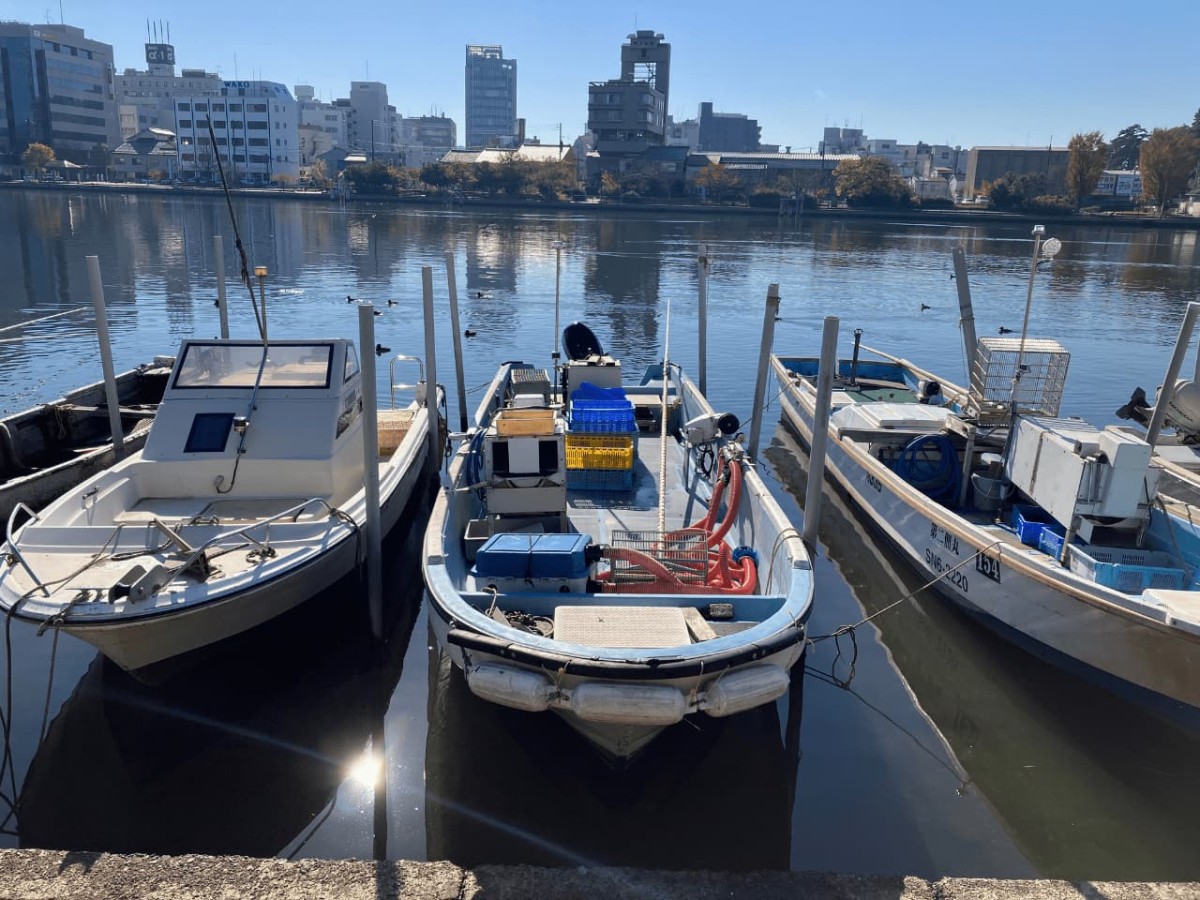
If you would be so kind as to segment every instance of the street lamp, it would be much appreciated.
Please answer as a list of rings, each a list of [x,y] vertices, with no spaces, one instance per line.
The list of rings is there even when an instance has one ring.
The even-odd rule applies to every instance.
[[[1028,324],[1031,308],[1034,281],[1038,266],[1041,262],[1051,260],[1061,249],[1062,245],[1060,239],[1052,238],[1042,241],[1045,230],[1043,225],[1033,225],[1034,243],[1021,336],[1013,378],[1010,405],[1013,416],[1017,414],[1017,400],[1020,380],[1024,369],[1023,360],[1026,344]]]

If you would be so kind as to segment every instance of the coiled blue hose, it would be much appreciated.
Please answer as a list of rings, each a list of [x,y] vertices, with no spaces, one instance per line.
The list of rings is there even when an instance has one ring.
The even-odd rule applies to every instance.
[[[961,471],[956,449],[950,437],[942,434],[919,436],[906,445],[892,465],[893,470],[908,483],[932,499],[956,502],[961,484]]]

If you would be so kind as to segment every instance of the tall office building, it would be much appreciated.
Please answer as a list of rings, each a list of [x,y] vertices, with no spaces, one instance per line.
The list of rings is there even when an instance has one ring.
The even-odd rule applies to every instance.
[[[235,183],[268,184],[279,178],[294,180],[299,176],[300,154],[297,104],[286,86],[278,82],[256,81],[224,81],[218,95],[207,94],[174,98],[175,128],[179,154],[178,173],[186,180],[214,181],[218,175],[217,160],[213,153],[213,137],[227,179]],[[209,120],[214,133],[209,134]]]
[[[87,165],[89,152],[99,143],[114,148],[120,141],[118,109],[114,94],[113,50],[110,45],[86,38],[82,29],[64,25],[35,25],[0,21],[0,155],[18,156],[33,142],[49,145],[60,158]]]
[[[517,61],[503,58],[502,46],[468,45],[466,49],[465,90],[465,145],[469,148],[496,146],[507,147],[516,145],[518,139],[517,116]]]

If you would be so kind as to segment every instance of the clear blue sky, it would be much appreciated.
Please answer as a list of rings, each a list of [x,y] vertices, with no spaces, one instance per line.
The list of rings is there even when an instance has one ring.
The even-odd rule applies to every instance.
[[[115,47],[117,69],[143,67],[147,17],[169,21],[178,67],[207,68],[225,75],[314,85],[321,99],[347,96],[352,79],[386,82],[390,100],[404,116],[441,112],[456,120],[462,141],[465,44],[500,44],[518,63],[518,114],[526,118],[528,134],[557,140],[559,122],[568,141],[585,130],[587,83],[619,76],[619,46],[636,27],[661,32],[672,45],[670,112],[678,119],[695,117],[700,101],[711,100],[717,111],[744,113],[759,120],[764,142],[815,148],[825,125],[861,126],[870,137],[964,145],[1064,144],[1074,132],[1100,130],[1109,138],[1134,121],[1149,129],[1190,123],[1200,104],[1200,56],[1194,49],[1200,30],[1200,2],[1179,0],[1130,6],[1106,0],[1012,0],[1006,3],[759,0],[743,4],[729,2],[583,3],[540,0],[401,3],[396,0],[359,0],[353,3],[264,0],[152,0],[139,6],[126,0],[62,0],[62,20]],[[0,0],[0,18],[32,22],[59,21],[58,0]]]

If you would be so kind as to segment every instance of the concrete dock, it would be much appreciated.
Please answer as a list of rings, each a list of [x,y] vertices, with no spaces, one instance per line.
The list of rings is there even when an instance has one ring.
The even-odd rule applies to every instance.
[[[1190,900],[1200,895],[1200,883],[1083,882],[946,878],[933,882],[913,877],[862,877],[820,873],[754,872],[750,873],[678,872],[615,868],[557,869],[516,866],[482,866],[468,871],[447,862],[285,860],[190,855],[177,857],[27,850],[0,851],[0,900],[312,900],[335,898],[339,900],[519,900],[532,897],[541,900],[729,900],[733,898],[780,900],[1003,900],[1010,898],[1049,898],[1053,900]]]

